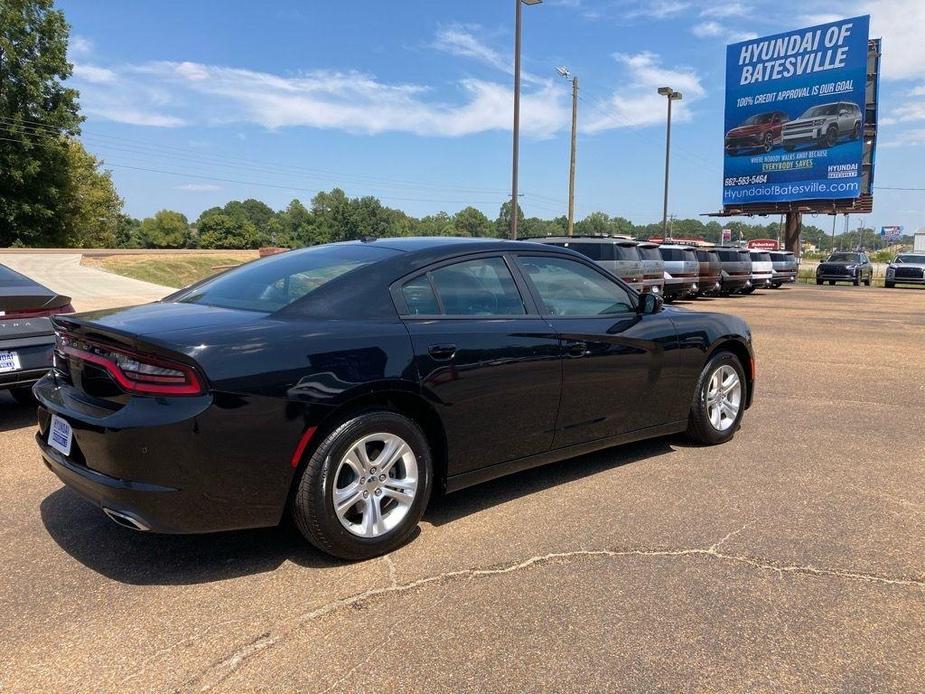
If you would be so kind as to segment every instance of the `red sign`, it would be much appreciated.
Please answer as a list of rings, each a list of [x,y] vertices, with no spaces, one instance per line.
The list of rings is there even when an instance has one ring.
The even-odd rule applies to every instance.
[[[777,239],[752,239],[747,242],[747,246],[749,249],[753,249],[773,251],[779,250],[779,245]]]

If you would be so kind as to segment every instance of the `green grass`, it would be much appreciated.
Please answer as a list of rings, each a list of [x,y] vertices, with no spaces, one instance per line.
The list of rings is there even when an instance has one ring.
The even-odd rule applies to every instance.
[[[223,270],[222,266],[237,265],[257,257],[257,252],[241,252],[231,251],[226,255],[156,255],[152,256],[134,255],[111,256],[100,258],[84,258],[84,263],[116,274],[165,286],[179,288],[185,286]]]

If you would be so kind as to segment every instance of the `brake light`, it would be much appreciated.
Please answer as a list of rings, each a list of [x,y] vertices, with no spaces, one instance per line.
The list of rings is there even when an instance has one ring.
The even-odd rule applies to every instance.
[[[51,309],[29,309],[0,313],[0,318],[5,320],[12,319],[24,319],[46,317],[75,312],[74,307],[69,303],[63,306]]]
[[[164,358],[87,340],[70,334],[58,332],[56,336],[56,351],[63,355],[88,362],[104,368],[124,390],[134,393],[154,395],[198,395],[205,392],[203,380],[192,367]]]

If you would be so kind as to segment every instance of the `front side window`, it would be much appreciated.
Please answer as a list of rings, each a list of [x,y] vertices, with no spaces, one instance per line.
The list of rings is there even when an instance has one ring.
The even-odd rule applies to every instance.
[[[429,273],[443,309],[441,313],[451,316],[499,316],[522,315],[526,313],[523,301],[510,272],[503,259],[498,257],[492,257],[466,261],[442,267]],[[402,288],[407,298],[405,290],[410,282]]]
[[[621,286],[588,266],[570,259],[533,256],[521,256],[518,262],[537,290],[544,314],[558,316],[604,316],[635,311],[630,294]]]

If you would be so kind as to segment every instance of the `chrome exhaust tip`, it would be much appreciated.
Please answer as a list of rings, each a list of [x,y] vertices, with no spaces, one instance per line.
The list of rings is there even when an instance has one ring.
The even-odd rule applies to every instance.
[[[102,510],[113,522],[123,527],[142,532],[149,531],[151,528],[140,519],[130,514],[104,507]]]

